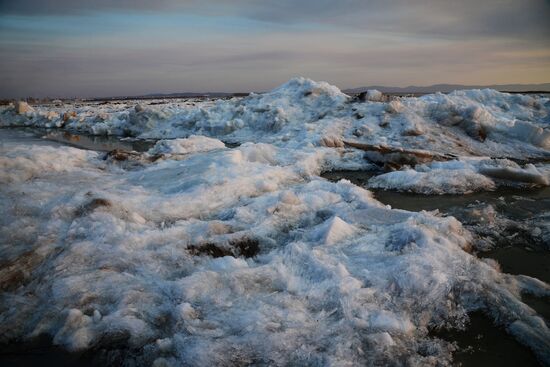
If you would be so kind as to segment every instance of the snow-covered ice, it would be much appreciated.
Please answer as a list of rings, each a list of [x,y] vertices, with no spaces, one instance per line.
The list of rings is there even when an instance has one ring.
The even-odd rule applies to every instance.
[[[217,139],[210,138],[202,136],[197,136],[193,135],[187,138],[181,139],[159,140],[148,152],[150,155],[167,154],[171,155],[176,154],[187,154],[201,152],[206,152],[211,150],[225,148],[225,144]]]
[[[550,169],[544,162],[550,149],[549,98],[506,94],[490,90],[458,92],[386,101],[373,91],[366,102],[357,101],[330,85],[298,77],[269,93],[218,101],[179,101],[158,105],[116,104],[2,109],[0,117],[1,126],[59,127],[83,133],[121,135],[163,139],[146,153],[130,155],[123,162],[95,151],[6,139],[0,144],[0,262],[0,313],[1,341],[25,340],[44,333],[69,350],[107,349],[122,345],[130,349],[137,365],[160,365],[450,365],[455,346],[430,334],[431,329],[463,326],[470,311],[483,310],[546,364],[550,364],[550,331],[544,320],[521,300],[522,293],[550,297],[550,285],[533,278],[502,273],[493,262],[480,260],[471,253],[473,237],[458,220],[431,212],[416,213],[389,208],[374,199],[370,191],[345,180],[330,182],[319,177],[322,172],[337,169],[372,169],[369,153],[348,146],[349,141],[455,157],[449,160],[401,163],[397,170],[372,178],[369,186],[427,193],[461,193],[493,189],[500,185],[548,185]],[[223,142],[240,143],[229,149]]]
[[[488,191],[493,190],[497,187],[497,183],[501,185],[515,185],[522,184],[531,185],[548,186],[550,177],[547,165],[542,165],[538,168],[532,164],[527,164],[523,167],[512,161],[505,159],[464,158],[460,160],[456,160],[417,165],[413,168],[386,173],[375,177],[370,180],[369,185],[372,188],[395,189],[425,194],[465,194],[477,191]]]
[[[317,144],[326,134],[348,139],[354,138],[369,143],[383,143],[406,148],[428,148],[437,152],[450,152],[462,155],[481,155],[495,157],[508,157],[512,147],[515,157],[534,156],[547,156],[550,145],[549,117],[550,99],[544,96],[515,95],[489,90],[477,90],[457,91],[447,95],[438,93],[416,98],[401,98],[383,102],[360,102],[349,97],[333,86],[303,78],[295,78],[271,92],[226,100],[182,100],[152,105],[145,105],[130,101],[113,104],[89,104],[54,106],[37,106],[23,112],[14,107],[4,107],[0,112],[0,126],[63,127],[70,130],[91,134],[122,135],[156,138],[182,138],[193,134],[214,137],[227,141],[246,141],[265,142],[281,145]],[[369,90],[370,99],[379,101],[379,92]]]

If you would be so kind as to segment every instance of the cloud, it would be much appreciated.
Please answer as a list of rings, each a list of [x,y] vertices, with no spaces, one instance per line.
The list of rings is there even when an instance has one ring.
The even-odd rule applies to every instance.
[[[90,1],[52,0],[0,0],[0,13],[4,14],[21,15],[65,15],[78,14],[95,11],[130,10],[164,10],[172,8],[176,6],[178,2],[171,0],[97,0]]]
[[[401,85],[446,82],[476,84],[500,82],[540,82],[549,80],[550,51],[533,51],[521,42],[511,45],[507,42],[495,41],[426,42],[416,44],[401,40],[371,39],[368,43],[349,34],[309,30],[298,34],[281,32],[251,35],[244,40],[239,37],[230,37],[216,42],[184,38],[155,43],[153,48],[121,40],[111,44],[101,43],[93,48],[81,47],[59,40],[57,44],[39,45],[18,44],[11,47],[10,52],[1,52],[4,56],[0,61],[0,96],[97,96],[146,94],[154,92],[209,91],[257,91],[268,90],[294,76],[303,75],[318,80],[326,80],[342,88],[373,84]],[[154,40],[145,38],[142,43],[152,45]]]
[[[115,95],[178,91],[244,91],[269,89],[293,76],[302,75],[330,82],[344,88],[370,84],[430,84],[440,82],[470,83],[541,82],[550,79],[550,2],[546,0],[414,0],[314,0],[291,1],[222,0],[218,1],[134,0],[57,1],[45,0],[0,0],[0,96],[49,95]]]
[[[103,0],[85,1],[63,0],[0,0],[0,14],[37,15],[66,15],[96,12],[127,11],[177,12],[207,16],[231,16],[244,17],[261,21],[288,24],[307,22],[363,30],[391,32],[407,34],[427,34],[433,37],[473,37],[480,36],[532,38],[549,40],[550,34],[550,0],[417,0],[413,1],[403,0],[268,0],[220,0],[216,2],[195,0]]]

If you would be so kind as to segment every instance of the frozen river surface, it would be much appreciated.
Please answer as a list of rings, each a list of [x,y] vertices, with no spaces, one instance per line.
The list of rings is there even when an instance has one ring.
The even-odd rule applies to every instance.
[[[440,366],[459,362],[472,366],[521,360],[533,364],[550,365],[550,331],[548,327],[548,254],[550,240],[548,99],[543,96],[510,95],[487,90],[388,100],[371,91],[364,100],[350,98],[331,85],[298,78],[269,93],[224,101],[180,101],[162,105],[120,104],[106,105],[7,107],[0,115],[0,208],[0,287],[0,341],[5,345],[0,357],[12,362],[32,357],[32,350],[41,350],[46,359],[105,365],[309,365],[328,366],[353,365]],[[496,351],[500,359],[488,359],[487,349]]]

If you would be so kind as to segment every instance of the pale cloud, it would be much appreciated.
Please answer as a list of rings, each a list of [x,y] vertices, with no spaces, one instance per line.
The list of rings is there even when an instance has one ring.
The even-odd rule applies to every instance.
[[[303,75],[333,83],[343,88],[369,84],[403,85],[447,82],[480,84],[549,82],[550,78],[550,50],[549,1],[469,0],[458,1],[426,0],[409,1],[399,0],[289,1],[171,1],[66,1],[0,0],[0,96],[43,95],[114,95],[185,91],[259,91],[269,89],[293,76]]]

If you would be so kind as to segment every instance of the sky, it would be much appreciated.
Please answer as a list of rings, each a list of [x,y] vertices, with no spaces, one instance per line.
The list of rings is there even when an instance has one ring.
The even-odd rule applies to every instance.
[[[113,96],[181,92],[244,92],[269,90],[295,76],[304,76],[336,85],[342,89],[371,85],[401,86],[443,83],[474,84],[539,83],[550,82],[550,0],[251,0],[0,0],[0,99],[30,96],[72,97]]]

